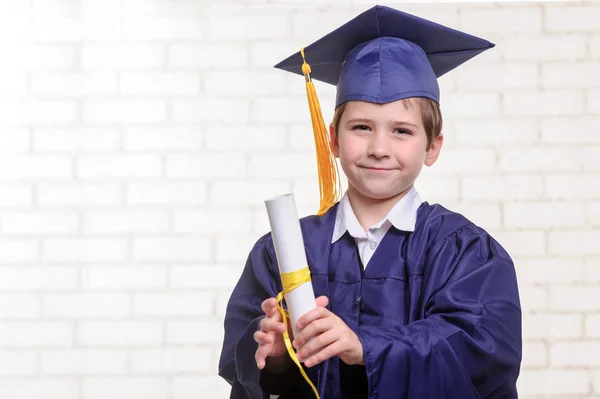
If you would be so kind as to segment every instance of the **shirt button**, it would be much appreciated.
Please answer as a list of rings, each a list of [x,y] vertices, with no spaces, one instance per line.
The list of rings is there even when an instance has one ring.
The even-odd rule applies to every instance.
[[[377,246],[377,242],[373,241],[372,240],[369,244],[370,249],[375,250]]]

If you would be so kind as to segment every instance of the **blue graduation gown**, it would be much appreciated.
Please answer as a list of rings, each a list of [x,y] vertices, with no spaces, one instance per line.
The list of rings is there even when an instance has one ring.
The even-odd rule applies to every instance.
[[[300,220],[314,289],[316,296],[325,295],[329,298],[329,309],[341,318],[358,336],[364,349],[365,366],[347,366],[337,357],[305,370],[324,399],[376,398],[423,399],[517,398],[516,382],[520,369],[522,347],[520,302],[514,266],[508,254],[488,233],[465,218],[440,206],[424,202],[419,208],[414,232],[400,231],[392,227],[381,241],[366,269],[362,269],[354,240],[348,233],[335,243],[331,244],[337,204],[322,216],[310,216]],[[275,296],[281,289],[272,237],[268,234],[259,239],[250,253],[244,271],[229,300],[225,318],[225,334],[218,373],[232,385],[231,399],[269,398],[271,393],[280,395],[280,399],[315,397],[294,364],[281,376],[257,369],[254,356],[257,346],[253,336],[263,315],[260,307],[263,300]]]

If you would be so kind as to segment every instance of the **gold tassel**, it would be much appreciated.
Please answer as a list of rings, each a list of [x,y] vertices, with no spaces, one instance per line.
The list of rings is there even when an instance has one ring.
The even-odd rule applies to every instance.
[[[317,215],[322,215],[328,211],[339,199],[341,191],[341,186],[338,167],[335,157],[332,152],[329,134],[324,122],[321,109],[314,85],[310,76],[311,69],[305,58],[304,51],[302,47],[301,52],[303,60],[302,71],[305,77],[307,94],[314,136],[318,169],[318,174],[320,194],[320,206]]]

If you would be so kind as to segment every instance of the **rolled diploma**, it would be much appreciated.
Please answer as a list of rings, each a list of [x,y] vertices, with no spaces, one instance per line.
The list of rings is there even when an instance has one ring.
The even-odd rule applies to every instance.
[[[270,223],[273,240],[280,273],[286,273],[299,270],[308,266],[300,224],[293,194],[287,194],[267,199],[265,203]],[[294,335],[297,336],[298,331],[296,324],[298,319],[316,306],[313,285],[309,282],[301,285],[294,290],[288,293],[285,297]]]

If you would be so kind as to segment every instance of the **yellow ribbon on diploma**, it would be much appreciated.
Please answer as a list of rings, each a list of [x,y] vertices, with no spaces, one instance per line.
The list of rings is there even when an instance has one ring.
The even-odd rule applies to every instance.
[[[311,282],[310,269],[307,267],[296,271],[280,274],[282,283],[283,290],[277,295],[277,306],[279,311],[282,316],[286,328],[283,334],[283,338],[289,355],[294,362],[298,367],[302,375],[311,387],[318,399],[321,399],[316,388],[305,372],[297,357],[289,337],[288,331],[290,319],[287,310],[283,308],[282,302],[285,294],[289,293],[301,285],[307,282]]]

